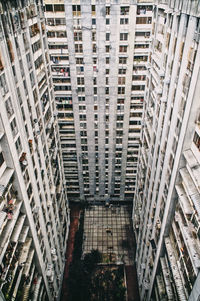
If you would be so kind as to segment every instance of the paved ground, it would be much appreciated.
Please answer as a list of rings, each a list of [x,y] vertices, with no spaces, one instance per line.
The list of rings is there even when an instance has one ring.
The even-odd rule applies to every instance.
[[[115,206],[108,208],[104,206],[93,206],[89,209],[85,209],[84,228],[83,253],[87,253],[94,249],[98,249],[103,255],[103,259],[104,263],[110,263],[114,264],[119,263],[124,263],[125,265],[127,287],[128,299],[127,301],[139,301],[136,270],[134,266],[135,246],[131,220],[132,210],[131,206],[124,206],[119,207]],[[80,209],[78,205],[69,206],[71,210],[70,217],[71,221],[70,225],[66,256],[66,263],[61,297],[60,301],[67,301],[68,288],[67,287],[67,281],[69,269],[69,266],[72,260],[74,245],[75,234],[78,229],[80,213]]]
[[[74,241],[76,232],[78,229],[80,213],[80,210],[79,205],[74,205],[70,206],[71,211],[70,212],[70,224],[68,240],[67,244],[66,261],[65,271],[64,274],[62,291],[61,296],[61,301],[67,301],[67,296],[68,292],[67,285],[67,281],[69,270],[69,266],[72,260],[74,245]]]
[[[132,228],[131,219],[132,210],[130,206],[124,206],[126,205],[118,207],[114,205],[110,208],[103,206],[93,206],[90,208],[85,210],[84,227],[84,235],[83,250],[83,254],[88,253],[93,249],[98,249],[103,255],[103,263],[118,263],[120,262],[129,265],[133,264],[134,255],[133,234]]]
[[[126,265],[128,266],[125,266],[126,280],[127,286],[127,290],[128,300],[126,301],[140,301],[138,287],[137,282],[137,278],[135,266],[131,265],[131,266]]]

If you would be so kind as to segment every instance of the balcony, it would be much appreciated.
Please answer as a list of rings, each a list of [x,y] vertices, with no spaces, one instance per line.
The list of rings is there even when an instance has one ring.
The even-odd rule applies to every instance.
[[[189,197],[194,205],[195,208],[199,216],[200,216],[200,205],[199,201],[200,199],[200,195],[189,173],[187,169],[188,168],[182,168],[180,169],[180,173],[181,175],[183,180],[182,184],[186,192],[186,193]]]
[[[177,184],[175,187],[179,198],[179,202],[181,206],[182,210],[184,213],[185,214],[191,216],[193,213],[193,208],[192,208],[187,196],[185,192],[184,188],[182,184]]]
[[[36,284],[34,286],[34,290],[33,299],[31,300],[36,301],[38,300],[38,298],[40,290],[41,280],[42,282],[42,277],[39,275],[36,279],[38,280],[34,282],[37,282],[33,284]]]
[[[179,300],[183,301],[187,301],[188,299],[185,293],[185,289],[183,284],[181,276],[177,263],[177,259],[174,254],[173,248],[170,241],[169,237],[166,237],[165,240],[165,244],[168,256],[170,263],[172,273],[174,281],[175,287],[176,285],[176,290],[179,297]]]
[[[0,238],[0,262],[1,262],[3,258],[7,248],[13,230],[16,222],[16,220],[18,217],[20,209],[22,202],[20,201],[14,204],[12,208],[7,210],[7,206],[3,209],[7,211],[5,211],[7,216],[5,225],[1,233]]]
[[[0,178],[0,196],[1,198],[4,194],[8,186],[13,175],[14,171],[13,169],[7,167],[4,172]]]
[[[168,267],[167,263],[165,259],[165,257],[160,257],[160,261],[162,269],[162,273],[164,278],[165,286],[166,291],[167,295],[169,301],[173,301],[175,296],[174,295],[171,283],[170,275],[170,271]]]
[[[17,243],[22,229],[24,222],[26,216],[24,215],[20,215],[18,219],[13,230],[10,240],[12,242]]]
[[[195,269],[198,270],[200,267],[200,257],[198,245],[198,240],[194,238],[193,233],[197,233],[192,225],[192,224],[187,225],[187,226],[183,224],[182,220],[179,213],[176,212],[175,215],[175,220],[178,221],[179,225],[184,241],[184,242],[187,247],[188,252],[192,263],[193,263]]]

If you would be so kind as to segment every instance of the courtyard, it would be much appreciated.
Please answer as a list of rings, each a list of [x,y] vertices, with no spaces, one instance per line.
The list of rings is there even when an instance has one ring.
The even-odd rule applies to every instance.
[[[92,206],[86,209],[85,208],[84,223],[83,246],[83,256],[88,253],[93,249],[97,249],[101,252],[102,256],[102,264],[119,264],[132,265],[134,260],[134,252],[135,248],[134,243],[133,234],[131,217],[132,213],[132,207],[126,205],[120,206],[116,206],[110,205],[109,207],[103,206]]]

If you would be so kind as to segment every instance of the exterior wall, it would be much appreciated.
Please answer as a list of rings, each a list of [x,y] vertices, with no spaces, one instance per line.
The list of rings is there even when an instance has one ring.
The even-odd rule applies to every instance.
[[[137,244],[137,253],[136,258],[139,283],[142,300],[188,300],[198,272],[195,267],[198,263],[194,262],[194,273],[189,271],[186,261],[187,253],[192,263],[194,260],[193,256],[195,251],[187,244],[182,243],[191,238],[193,231],[197,233],[198,227],[192,229],[193,216],[188,216],[184,222],[185,230],[178,216],[188,214],[183,210],[181,211],[177,193],[177,184],[181,182],[181,177],[185,170],[186,163],[184,151],[191,147],[192,140],[194,133],[196,113],[199,109],[199,105],[196,96],[199,92],[199,56],[198,33],[198,6],[185,9],[185,2],[181,1],[178,8],[176,3],[169,5],[159,2],[154,8],[152,32],[152,44],[150,55],[149,75],[147,81],[146,97],[144,113],[144,121],[140,159],[141,164],[138,171],[137,193],[134,202],[133,218]],[[192,241],[197,244],[195,256],[199,257],[199,239],[197,234],[196,240]],[[186,182],[190,179],[183,178]],[[184,233],[179,233],[182,228]],[[186,11],[192,15],[185,14]]]
[[[9,0],[7,6],[1,5],[0,30],[0,101],[1,105],[0,118],[0,213],[1,217],[0,234],[0,265],[1,289],[6,299],[15,298],[22,300],[45,300],[54,300],[59,294],[64,266],[63,260],[65,253],[69,222],[68,211],[68,204],[65,189],[57,121],[55,110],[54,95],[52,81],[50,74],[49,57],[47,46],[43,5],[34,1],[27,1],[25,5],[20,1],[16,3],[16,7],[11,7]]]
[[[79,128],[79,114],[78,102],[77,91],[73,89],[74,83],[76,86],[76,66],[71,55],[71,47],[73,47],[73,40],[68,31],[68,36],[66,29],[66,22],[64,6],[64,1],[45,1],[46,5],[46,10],[45,15],[46,19],[48,43],[51,61],[51,68],[54,85],[55,94],[58,118],[59,129],[60,135],[65,177],[69,198],[75,200],[79,200],[81,195],[84,199],[82,176],[81,178],[78,172],[78,165],[80,170],[82,170],[82,157],[80,141],[80,131],[75,131],[75,128]],[[79,74],[81,74],[81,70],[79,68]]]
[[[65,167],[66,182],[68,186],[68,195],[71,200],[79,200],[100,201],[108,198],[115,201],[124,200],[132,201],[135,188],[138,152],[139,146],[143,103],[146,74],[147,70],[145,66],[148,55],[150,39],[152,6],[146,3],[138,5],[134,0],[126,3],[104,2],[98,3],[89,1],[83,2],[63,1],[58,3],[65,4],[66,32],[62,39],[67,46],[66,54],[61,53],[59,63],[52,58],[56,56],[55,50],[50,50],[53,44],[58,44],[58,33],[65,30],[62,25],[55,26],[55,20],[64,17],[64,13],[57,10],[57,1],[46,1],[46,15],[47,25],[53,19],[53,26],[48,26],[49,46],[53,63],[52,70],[60,65],[61,69],[70,66],[70,88],[67,93],[72,101],[70,109],[60,111],[58,102],[58,116],[63,146],[63,157],[68,163]],[[74,132],[70,137],[63,130],[67,124],[70,113],[71,128]],[[65,143],[69,138],[73,148]],[[67,58],[64,65],[62,58],[65,54]],[[57,97],[58,91],[55,83],[55,92]],[[52,75],[56,79],[56,74]]]

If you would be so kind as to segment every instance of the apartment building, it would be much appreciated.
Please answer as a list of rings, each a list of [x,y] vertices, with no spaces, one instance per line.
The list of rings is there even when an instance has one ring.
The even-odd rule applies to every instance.
[[[57,120],[55,109],[53,85],[50,75],[50,64],[46,36],[44,13],[41,1],[20,1],[0,1],[0,129],[0,278],[1,300],[56,300],[59,295],[64,266],[64,259],[69,222],[68,206],[65,188]]]
[[[87,1],[59,1],[45,0],[45,13],[47,28],[48,42],[56,101],[66,182],[69,200],[77,200],[100,201],[108,198],[114,201],[132,201],[135,189],[136,177],[145,86],[146,84],[147,62],[151,37],[152,1],[118,1],[103,1],[99,3]]]
[[[200,199],[199,190],[199,166],[200,162],[199,143],[199,115],[200,111],[199,92],[200,67],[199,30],[199,14],[200,8],[199,3],[192,1],[155,1],[152,24],[152,41],[148,68],[147,85],[144,108],[144,123],[142,129],[142,146],[140,151],[137,178],[137,190],[134,201],[133,220],[137,244],[136,264],[140,291],[142,300],[199,300],[200,294],[200,277],[199,273],[200,261],[200,227],[199,204]]]

